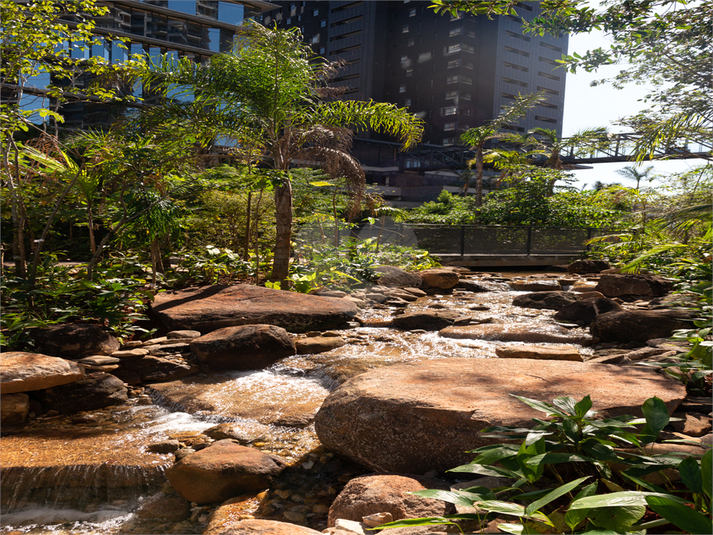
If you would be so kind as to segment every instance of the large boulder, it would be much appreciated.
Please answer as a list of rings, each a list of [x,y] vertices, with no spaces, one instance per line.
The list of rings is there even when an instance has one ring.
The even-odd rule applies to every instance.
[[[452,325],[461,315],[457,311],[441,310],[419,310],[421,311],[407,312],[392,319],[392,326],[398,329],[408,330],[421,329],[432,331],[436,331]]]
[[[7,394],[0,396],[0,424],[3,426],[9,426],[23,423],[27,417],[29,412],[29,396],[24,393],[17,393],[15,394]]]
[[[418,273],[408,272],[400,268],[393,266],[378,266],[373,269],[377,277],[377,281],[380,286],[405,288],[409,287],[420,288],[424,282]]]
[[[0,391],[4,394],[8,394],[40,390],[76,381],[84,376],[84,368],[77,363],[57,357],[48,356],[43,354],[22,352],[7,352],[0,354]]]
[[[609,262],[601,260],[585,259],[581,259],[573,262],[567,266],[568,273],[581,274],[599,273],[612,267]]]
[[[564,360],[582,362],[583,359],[576,347],[563,345],[549,345],[545,346],[529,345],[510,344],[496,347],[495,351],[498,358],[522,358],[535,359],[558,360]]]
[[[429,288],[443,290],[449,290],[456,286],[459,281],[459,274],[453,270],[441,268],[434,268],[422,271],[419,274],[423,281],[423,286]]]
[[[510,290],[508,284],[501,282],[490,281],[483,279],[478,280],[472,279],[460,279],[458,286],[468,291],[480,293],[489,292],[506,292]]]
[[[245,492],[266,489],[285,466],[278,460],[257,450],[240,445],[228,438],[216,442],[206,448],[185,457],[166,470],[166,476],[176,491],[187,500],[201,504],[221,502]]]
[[[45,410],[56,410],[62,413],[70,413],[95,410],[110,406],[122,404],[128,402],[128,392],[124,382],[109,373],[97,372],[88,375],[74,382],[50,388],[41,392],[40,397]]]
[[[598,283],[594,289],[600,292],[607,297],[627,297],[631,296],[652,297],[664,296],[672,290],[673,286],[671,282],[661,277],[652,275],[612,274],[604,274],[600,278]]]
[[[217,509],[211,518],[209,525],[203,533],[205,535],[321,535],[321,533],[310,528],[290,523],[272,520],[251,518],[245,518],[245,515],[237,515],[231,512],[230,505],[224,505]]]
[[[685,386],[650,369],[564,361],[479,359],[448,359],[396,365],[367,372],[347,381],[328,396],[317,415],[314,425],[319,439],[328,449],[376,471],[418,474],[451,468],[471,461],[474,455],[465,452],[498,440],[484,437],[481,432],[486,427],[503,425],[530,426],[532,417],[542,418],[542,414],[519,402],[511,394],[548,401],[558,396],[569,395],[578,400],[589,394],[593,401],[594,409],[610,416],[626,414],[641,415],[640,408],[645,399],[656,396],[663,400],[671,413],[686,396]]]
[[[350,480],[331,505],[328,518],[328,526],[334,526],[337,519],[343,519],[361,522],[363,517],[379,513],[390,513],[393,520],[434,516],[440,516],[456,513],[453,506],[441,500],[427,499],[411,494],[416,491],[436,488],[449,491],[449,484],[440,480],[415,476],[391,475],[380,475],[363,476]]]
[[[327,329],[338,326],[352,319],[358,312],[356,305],[350,300],[289,292],[244,284],[231,286],[213,286],[158,293],[155,297],[152,306],[153,313],[171,330],[197,330],[204,334],[226,327],[255,324],[267,324],[279,326],[294,332]]]
[[[342,338],[338,336],[317,336],[315,337],[309,337],[295,340],[296,350],[298,354],[316,354],[330,351],[346,345],[346,341]]]
[[[554,315],[554,319],[558,321],[574,323],[584,326],[589,326],[598,315],[609,312],[623,310],[623,308],[617,302],[605,297],[595,297],[582,299],[569,304],[563,307]]]
[[[544,309],[559,310],[567,305],[576,302],[576,297],[572,292],[558,291],[541,291],[517,296],[513,299],[512,305],[527,308]]]
[[[32,334],[35,344],[35,349],[40,353],[68,359],[76,360],[86,356],[99,354],[108,355],[119,349],[120,345],[118,339],[106,332],[100,325],[80,323],[72,323],[32,330]]]
[[[526,280],[520,280],[512,281],[508,283],[511,289],[517,291],[539,292],[544,291],[555,291],[562,290],[561,284],[556,280],[551,280],[543,279],[539,280],[535,279],[530,279]]]
[[[598,315],[592,322],[590,326],[590,333],[602,342],[645,342],[650,339],[670,337],[674,330],[693,327],[689,314],[682,311],[668,310],[620,310]]]
[[[295,344],[285,329],[272,325],[245,325],[219,329],[191,341],[190,348],[198,357],[200,361],[212,367],[239,370],[251,370],[264,368],[283,358],[297,354]]]
[[[507,342],[544,343],[566,343],[589,344],[592,340],[589,335],[569,330],[561,326],[553,324],[540,324],[535,331],[530,325],[521,323],[500,323],[498,324],[489,324],[447,327],[439,331],[439,336],[458,339],[476,339]]]
[[[197,374],[201,371],[198,365],[189,363],[185,359],[174,356],[168,357],[147,355],[137,359],[130,358],[121,358],[119,368],[111,372],[127,384],[133,384],[163,382],[172,381]]]

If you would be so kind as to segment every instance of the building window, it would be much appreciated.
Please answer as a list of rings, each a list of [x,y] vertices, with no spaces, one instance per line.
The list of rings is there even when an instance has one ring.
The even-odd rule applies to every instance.
[[[318,16],[319,14],[319,9],[314,9],[313,12],[313,16]]]
[[[401,33],[404,34],[409,33],[409,26],[407,25],[403,26],[402,25]]]
[[[460,67],[461,61],[460,63],[460,59],[454,59],[456,60],[452,60],[448,61],[447,66],[448,69]]]
[[[449,75],[451,76],[447,76],[446,81],[447,85],[458,83],[459,79],[458,75]]]
[[[443,138],[442,146],[450,146],[455,144],[455,137],[450,137],[446,138]]]
[[[462,31],[462,28],[458,27],[459,28],[451,28],[449,31],[449,37],[452,37],[460,35]]]
[[[408,61],[408,56],[406,55],[402,55],[401,58],[401,63],[404,63]]]
[[[528,85],[526,82],[506,77],[502,77],[504,82],[519,86],[520,87],[527,87]]]
[[[475,36],[475,31],[473,30],[469,30],[466,32],[466,36],[470,38],[474,38]]]
[[[474,47],[470,45],[463,44],[462,46],[462,50],[469,53],[474,53]]]
[[[405,98],[404,101],[404,106],[406,107],[410,107],[411,105],[411,98]]]
[[[448,91],[447,93],[446,91],[445,98],[447,100],[453,100],[457,98],[458,96],[458,92],[456,91]]]
[[[460,94],[460,98],[463,100],[471,101],[471,94],[467,92],[465,92]]]
[[[512,69],[524,72],[529,72],[529,68],[524,66],[508,62],[504,62],[504,66],[505,66]]]
[[[320,27],[326,27],[327,22],[326,19],[324,19],[320,21]]]
[[[547,73],[540,71],[538,73],[539,76],[558,82],[562,79],[558,76],[557,76]]]
[[[318,34],[311,37],[311,44],[318,44],[320,41],[320,35]]]
[[[453,45],[449,45],[446,50],[446,53],[449,54],[459,52],[461,51],[461,44],[455,44]]]
[[[407,40],[407,47],[411,47],[415,45],[415,40],[412,38]]]
[[[286,24],[289,25],[292,23],[292,19],[291,18],[287,18],[286,20]]]
[[[416,10],[417,9],[413,8],[409,10],[408,15],[409,17],[413,17],[416,16]]]
[[[444,126],[443,130],[446,131],[450,131],[455,130],[456,126],[457,123],[453,122],[447,122],[449,123],[445,123]]]
[[[557,124],[557,120],[552,118],[542,116],[538,115],[535,115],[535,120],[536,120],[552,124]]]
[[[400,85],[399,88],[399,93],[405,93],[406,91],[406,85]]]
[[[414,72],[413,68],[407,68],[409,69],[405,69],[405,75],[406,77],[410,77],[413,76],[413,72]]]
[[[472,85],[472,79],[471,77],[467,77],[461,76],[460,78],[460,82],[465,84],[468,85]]]
[[[326,52],[326,47],[320,47],[319,52],[320,55],[324,55]]]
[[[457,106],[447,106],[443,108],[443,115],[445,116],[456,115],[457,113]]]
[[[541,46],[559,53],[562,53],[562,48],[553,45],[542,41],[541,40],[540,45]]]
[[[504,49],[509,52],[526,57],[530,57],[530,53],[525,51],[520,50],[509,46],[504,46]]]

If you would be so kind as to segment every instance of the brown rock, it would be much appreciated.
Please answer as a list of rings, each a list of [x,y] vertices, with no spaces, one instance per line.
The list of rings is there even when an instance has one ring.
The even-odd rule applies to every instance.
[[[196,330],[206,333],[225,327],[254,324],[271,324],[296,332],[326,329],[337,326],[352,319],[356,315],[358,310],[354,303],[344,299],[317,296],[242,284],[230,286],[213,286],[158,293],[151,308],[170,330]]]
[[[393,266],[376,266],[374,271],[378,277],[378,283],[380,286],[404,288],[409,287],[419,288],[423,285],[423,281],[420,275],[417,273],[408,272],[400,268]]]
[[[314,354],[326,352],[346,345],[346,341],[340,337],[329,337],[321,336],[319,337],[311,337],[295,340],[296,350],[297,354]]]
[[[390,513],[394,520],[452,514],[456,511],[453,506],[440,500],[426,499],[409,493],[416,491],[434,488],[449,490],[448,482],[416,476],[388,475],[368,475],[350,480],[329,509],[328,526],[334,526],[337,519],[343,519],[362,522],[363,517],[379,513]]]
[[[516,296],[513,300],[512,305],[527,308],[544,309],[559,310],[568,305],[575,302],[576,298],[574,294],[570,292],[558,291],[540,291]]]
[[[573,262],[567,266],[567,271],[570,273],[585,274],[594,273],[598,273],[607,269],[611,268],[611,266],[607,261],[586,259],[581,259]]]
[[[600,364],[542,360],[448,359],[396,365],[367,372],[347,381],[328,396],[316,417],[315,426],[319,439],[328,449],[374,470],[416,474],[451,468],[471,461],[473,456],[464,452],[497,440],[484,437],[480,431],[486,427],[500,425],[531,426],[531,418],[543,416],[509,394],[550,401],[557,396],[568,395],[578,400],[589,394],[593,400],[594,408],[610,416],[625,414],[640,415],[640,406],[648,398],[658,395],[672,412],[685,396],[684,385],[648,369]]]
[[[442,337],[461,339],[478,339],[511,342],[542,343],[573,343],[586,344],[591,342],[590,336],[570,331],[558,325],[543,324],[538,326],[536,331],[532,331],[530,326],[514,323],[503,323],[501,324],[491,324],[447,327],[438,332]]]
[[[268,487],[275,476],[284,468],[276,459],[257,450],[239,445],[231,440],[227,439],[219,441],[199,451],[184,458],[166,470],[166,476],[176,491],[187,500],[201,504],[220,502],[250,490],[262,490]]]
[[[272,325],[244,325],[219,329],[192,341],[190,347],[202,362],[213,367],[240,370],[251,370],[264,368],[283,358],[296,354],[295,343],[285,329]]]
[[[643,296],[650,296],[655,297],[662,296],[670,292],[673,288],[671,282],[658,276],[650,275],[610,274],[603,274],[594,290],[599,291],[608,297]]]
[[[40,353],[70,359],[78,359],[88,355],[99,354],[110,355],[120,347],[118,340],[98,325],[92,324],[74,323],[53,326],[33,330],[32,335],[35,342],[35,349]]]
[[[17,425],[23,423],[27,417],[29,412],[29,395],[22,393],[17,393],[13,394],[3,394],[0,398],[0,421],[1,425],[6,426]]]
[[[568,346],[560,346],[510,345],[508,346],[500,346],[495,349],[497,356],[501,358],[520,358],[535,359],[562,360],[582,362],[583,359],[576,347]]]
[[[622,310],[622,306],[610,299],[603,297],[595,297],[591,298],[584,298],[562,307],[554,316],[555,321],[570,322],[585,326],[590,325],[594,319],[600,314],[608,312]]]
[[[682,421],[675,421],[671,422],[671,426],[678,432],[689,436],[700,437],[709,433],[713,428],[711,424],[711,417],[703,414],[691,413],[685,414],[675,414],[674,416],[682,418]]]
[[[422,271],[419,273],[423,281],[425,287],[444,290],[448,290],[456,286],[459,281],[459,274],[449,269],[437,268]]]
[[[415,312],[408,312],[393,318],[392,323],[393,327],[400,329],[409,330],[422,329],[430,331],[437,331],[453,324],[461,316],[458,312],[446,310],[423,310]]]
[[[128,401],[128,392],[125,383],[113,375],[102,372],[95,372],[71,383],[50,388],[40,393],[41,400],[45,409],[56,410],[62,413],[70,413],[95,410],[114,405],[119,405]]]
[[[191,503],[184,498],[176,494],[168,494],[161,493],[148,497],[140,506],[135,513],[138,518],[149,520],[159,520],[169,522],[178,522],[188,519],[191,513]]]
[[[235,440],[244,445],[254,442],[266,440],[270,433],[270,428],[263,424],[251,422],[242,424],[230,423],[223,423],[208,429],[202,433],[216,440],[229,439]]]
[[[8,394],[46,389],[55,386],[70,383],[78,380],[84,376],[84,370],[81,365],[61,358],[49,356],[43,354],[22,352],[5,352],[0,355],[0,391],[4,394]]]
[[[312,529],[294,524],[272,520],[258,519],[235,519],[229,516],[224,520],[219,520],[216,516],[218,512],[216,510],[215,522],[211,521],[203,535],[322,535],[321,533]]]
[[[671,336],[674,330],[690,328],[692,324],[686,317],[682,317],[686,312],[667,310],[619,310],[597,315],[590,326],[590,334],[604,342],[644,342],[653,338],[665,338]]]
[[[539,292],[542,291],[554,291],[563,290],[559,282],[555,280],[525,280],[523,281],[513,281],[508,283],[511,289],[517,291]]]
[[[192,339],[197,338],[201,336],[201,332],[194,330],[178,330],[176,331],[172,331],[167,333],[166,337],[168,340],[181,339]]]

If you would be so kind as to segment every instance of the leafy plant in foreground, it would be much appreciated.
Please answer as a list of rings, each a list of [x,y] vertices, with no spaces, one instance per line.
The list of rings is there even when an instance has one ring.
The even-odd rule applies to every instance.
[[[536,424],[532,429],[507,426],[487,428],[488,437],[508,440],[519,439],[520,443],[503,443],[484,446],[472,451],[478,455],[471,463],[455,468],[450,471],[503,478],[504,486],[493,489],[477,486],[459,490],[423,490],[414,494],[476,509],[476,513],[403,520],[381,525],[379,529],[422,525],[455,524],[460,521],[476,521],[480,523],[494,515],[514,517],[513,521],[499,524],[499,529],[508,533],[646,533],[647,529],[671,523],[687,533],[711,533],[711,450],[700,459],[673,454],[653,455],[646,451],[670,420],[665,404],[658,398],[647,399],[642,406],[643,419],[622,416],[597,420],[589,395],[578,402],[567,396],[557,397],[550,403],[514,396],[529,406],[550,416],[550,420],[532,419]],[[646,475],[668,469],[677,469],[686,488],[683,492],[671,485],[665,490],[644,479]],[[641,522],[648,508],[662,518]],[[634,426],[644,424],[640,431]]]

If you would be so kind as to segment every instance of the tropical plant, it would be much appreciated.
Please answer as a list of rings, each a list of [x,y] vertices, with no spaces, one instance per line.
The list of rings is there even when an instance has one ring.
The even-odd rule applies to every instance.
[[[650,181],[654,178],[649,176],[654,169],[654,166],[649,166],[644,169],[640,171],[634,166],[627,166],[617,170],[617,173],[621,175],[622,177],[636,181],[636,190],[638,191],[640,188],[640,183],[644,178]]]
[[[280,182],[275,186],[276,234],[272,279],[280,281],[288,277],[293,216],[292,209],[293,196],[289,168],[302,162],[318,163],[330,177],[346,177],[357,196],[363,188],[363,171],[348,152],[352,131],[369,129],[395,136],[408,148],[420,140],[423,128],[421,119],[391,104],[371,102],[329,100],[336,93],[327,86],[328,79],[337,67],[314,55],[309,45],[303,43],[298,30],[271,30],[254,23],[242,29],[240,40],[231,54],[216,54],[205,66],[189,60],[167,57],[141,74],[150,87],[175,95],[177,85],[192,96],[192,102],[172,102],[159,111],[159,118],[164,121],[167,116],[180,119],[175,124],[206,128],[217,139],[232,140],[237,153],[244,144],[260,150],[258,158],[260,164],[282,172]]]
[[[477,456],[471,463],[450,470],[456,472],[503,478],[504,485],[493,490],[478,486],[459,490],[423,490],[414,494],[476,509],[478,513],[403,520],[381,525],[379,529],[421,525],[456,524],[460,521],[484,521],[491,515],[514,517],[512,522],[502,522],[497,527],[502,531],[515,534],[536,533],[645,533],[646,529],[671,524],[689,533],[707,533],[711,531],[711,449],[700,458],[678,456],[674,454],[652,455],[647,450],[670,420],[665,404],[658,398],[647,399],[642,406],[643,419],[622,416],[597,420],[589,395],[578,402],[567,396],[556,397],[551,404],[514,395],[531,408],[546,413],[548,420],[533,419],[536,424],[532,429],[507,426],[492,427],[484,430],[487,437],[509,441],[481,447],[473,451]],[[662,489],[642,479],[645,475],[671,468],[677,469],[686,488],[681,497],[677,488]],[[648,506],[662,518],[642,522]],[[600,483],[608,492],[598,493]],[[637,490],[626,490],[623,486],[633,486]]]

